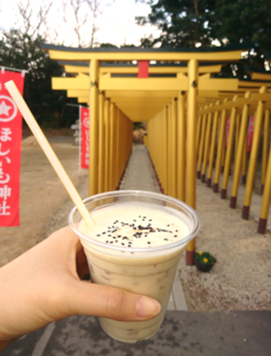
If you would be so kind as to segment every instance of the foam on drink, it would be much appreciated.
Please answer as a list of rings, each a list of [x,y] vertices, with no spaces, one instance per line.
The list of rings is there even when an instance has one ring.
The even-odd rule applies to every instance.
[[[172,209],[165,207],[160,208],[156,206],[133,202],[134,203],[124,203],[111,206],[91,212],[96,224],[88,227],[82,219],[79,229],[87,236],[91,236],[91,238],[100,242],[122,248],[130,248],[132,250],[136,248],[149,248],[171,244],[187,236],[189,232],[185,215]]]

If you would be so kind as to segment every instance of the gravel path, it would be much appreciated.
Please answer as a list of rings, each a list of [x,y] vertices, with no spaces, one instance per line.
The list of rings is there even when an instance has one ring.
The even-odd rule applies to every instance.
[[[229,200],[221,200],[219,194],[215,194],[204,184],[197,181],[197,210],[201,219],[202,227],[197,239],[197,250],[209,252],[217,258],[217,262],[209,273],[204,273],[197,271],[196,267],[186,267],[183,255],[179,275],[181,279],[189,310],[258,310],[271,310],[271,234],[260,235],[256,232],[258,224],[253,220],[246,221],[241,218],[241,209],[229,209]]]

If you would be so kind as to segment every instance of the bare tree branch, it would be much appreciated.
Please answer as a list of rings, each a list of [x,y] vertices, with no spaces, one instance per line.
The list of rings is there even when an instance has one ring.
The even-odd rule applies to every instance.
[[[47,33],[47,25],[48,15],[50,10],[53,3],[52,1],[47,1],[46,3],[42,2],[35,12],[31,0],[27,0],[26,3],[20,0],[17,4],[19,14],[20,18],[19,19],[20,26],[19,27],[21,33],[27,33],[31,38],[38,35],[46,37]]]
[[[97,22],[98,17],[102,15],[106,8],[110,7],[116,1],[114,0],[109,1],[107,0],[86,0],[88,5],[91,10],[93,19],[92,24],[91,30],[90,47],[93,47],[95,43],[95,36],[99,29]]]

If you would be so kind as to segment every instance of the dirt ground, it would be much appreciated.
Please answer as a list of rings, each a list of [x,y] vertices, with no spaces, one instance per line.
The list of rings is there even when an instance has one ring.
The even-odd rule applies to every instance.
[[[179,272],[189,310],[262,310],[271,309],[271,234],[261,235],[257,234],[257,222],[241,220],[241,209],[229,209],[229,200],[221,200],[219,194],[215,194],[204,184],[197,181],[197,209],[202,225],[201,230],[197,238],[197,250],[208,251],[217,258],[217,263],[209,273],[198,272],[195,267],[185,267],[185,253],[182,257]],[[72,202],[39,146],[30,137],[23,141],[21,167],[21,188],[20,205],[21,225],[17,227],[0,227],[0,266],[4,265],[45,238],[53,231],[67,224],[68,213],[73,206]],[[72,137],[52,137],[50,141],[57,155],[83,199],[87,196],[88,188],[88,170],[81,171],[81,179],[78,174],[78,147],[72,145]]]
[[[2,266],[33,246],[46,237],[51,231],[67,224],[67,218],[69,210],[73,207],[73,203],[69,198],[67,193],[43,152],[33,137],[27,137],[22,143],[20,186],[20,226],[16,227],[0,227],[0,266]],[[87,181],[86,177],[88,172],[85,170],[81,171],[82,178],[79,180],[78,167],[78,147],[72,144],[73,140],[71,137],[55,137],[55,139],[51,138],[52,146],[56,153],[61,163],[68,173],[74,185],[79,189],[83,184],[85,188],[84,199],[87,194]],[[65,217],[55,226],[50,229],[49,227],[55,219],[55,214],[59,214],[59,209],[63,206],[67,207]]]

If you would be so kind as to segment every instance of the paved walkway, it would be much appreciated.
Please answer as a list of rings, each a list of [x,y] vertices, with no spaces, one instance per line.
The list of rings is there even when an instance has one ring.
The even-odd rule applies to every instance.
[[[131,189],[132,190],[144,190],[156,192],[161,192],[148,154],[146,147],[142,145],[134,145],[123,179],[119,188],[125,190]],[[185,298],[180,280],[176,275],[173,286],[172,292],[170,297],[168,306],[167,310],[187,310],[187,306]]]

